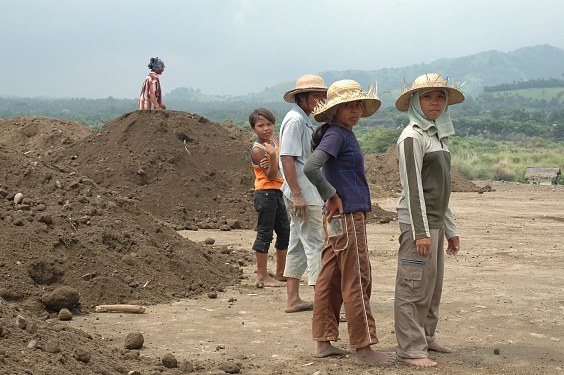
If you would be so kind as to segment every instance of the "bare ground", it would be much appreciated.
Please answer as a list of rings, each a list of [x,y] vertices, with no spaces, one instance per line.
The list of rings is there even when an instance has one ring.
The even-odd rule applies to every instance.
[[[312,356],[311,325],[311,312],[288,314],[283,312],[286,294],[284,289],[254,287],[254,264],[244,266],[244,278],[241,284],[228,287],[214,299],[204,295],[196,299],[183,299],[172,303],[149,306],[145,314],[95,313],[74,318],[69,324],[104,340],[111,346],[122,349],[125,336],[131,332],[141,332],[145,339],[141,357],[160,358],[168,352],[179,360],[192,364],[199,373],[225,373],[218,368],[223,364],[234,364],[244,374],[415,374],[424,373],[445,374],[564,374],[564,187],[538,186],[494,183],[491,193],[453,193],[452,203],[461,233],[462,248],[457,257],[447,257],[445,282],[438,333],[440,341],[456,350],[451,354],[430,354],[439,364],[437,369],[417,369],[398,363],[385,367],[370,367],[356,364],[353,357],[317,359]],[[398,228],[396,221],[385,224],[369,224],[368,230],[374,281],[372,302],[380,343],[375,349],[393,351],[396,345],[393,323],[393,304]],[[251,229],[226,232],[215,230],[181,231],[180,233],[197,242],[210,238],[215,239],[214,247],[227,246],[234,251],[249,250],[255,233]],[[396,198],[386,198],[377,200],[382,209],[393,210]],[[345,322],[341,329],[342,336],[338,346],[349,348]],[[300,292],[304,298],[313,298],[313,290],[303,285]],[[182,373],[177,369],[162,373]]]

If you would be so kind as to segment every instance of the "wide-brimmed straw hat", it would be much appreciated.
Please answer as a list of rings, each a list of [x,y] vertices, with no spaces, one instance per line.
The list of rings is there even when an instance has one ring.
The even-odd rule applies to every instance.
[[[327,88],[323,79],[323,78],[317,75],[307,74],[297,79],[294,89],[287,91],[284,95],[284,101],[291,103],[295,103],[295,95],[299,93],[310,92],[326,92]]]
[[[448,105],[460,103],[465,99],[463,94],[459,89],[461,85],[457,84],[448,85],[448,76],[446,79],[436,73],[429,73],[418,76],[409,88],[405,81],[404,83],[404,88],[395,103],[396,108],[400,111],[404,112],[408,112],[411,97],[414,92],[425,89],[434,89],[446,91],[448,99]]]
[[[366,117],[370,116],[378,110],[381,104],[381,102],[377,95],[377,87],[371,88],[367,92],[362,89],[359,83],[353,80],[340,80],[333,83],[329,88],[327,92],[327,100],[323,103],[319,103],[313,111],[315,120],[321,122],[330,120],[333,114],[332,109],[340,104],[354,101],[361,100],[363,105],[363,109],[361,117]]]

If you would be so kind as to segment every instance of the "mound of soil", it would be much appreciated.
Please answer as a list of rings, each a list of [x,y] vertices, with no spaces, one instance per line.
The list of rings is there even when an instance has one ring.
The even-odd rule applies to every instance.
[[[191,242],[177,234],[178,230],[255,228],[256,216],[252,202],[253,174],[248,158],[253,136],[229,123],[217,124],[197,115],[173,111],[135,111],[116,119],[97,132],[75,122],[37,117],[21,117],[0,121],[0,237],[0,368],[7,368],[10,373],[124,373],[136,367],[150,366],[134,352],[109,350],[105,341],[78,330],[71,330],[56,318],[61,306],[49,304],[49,298],[65,289],[80,298],[67,303],[73,314],[90,311],[98,304],[155,304],[198,295],[238,283],[242,273],[239,265],[253,260],[251,252]],[[384,154],[366,156],[367,174],[374,198],[397,195],[400,190],[394,149]],[[370,221],[387,222],[395,218],[395,213],[386,211],[375,205]],[[470,182],[464,181],[467,191],[477,188]],[[453,172],[453,182],[464,179]]]
[[[397,148],[393,147],[388,149],[385,153],[377,154],[369,154],[365,156],[365,164],[367,179],[370,185],[371,192],[373,199],[377,199],[381,197],[390,197],[399,196],[402,190],[401,184],[399,178],[399,170],[397,158]],[[455,168],[451,168],[451,174],[452,192],[477,192],[484,191],[458,172]]]
[[[202,228],[207,229],[220,228],[222,219],[244,228],[254,227],[256,216],[252,203],[253,172],[249,160],[249,150],[252,143],[250,135],[228,123],[222,124],[213,123],[203,117],[183,112],[171,111],[136,111],[127,114],[107,124],[100,132],[94,133],[69,147],[64,153],[58,153],[52,163],[88,176],[98,185],[105,187],[140,203],[144,209],[178,229]]]
[[[224,285],[236,283],[241,271],[235,266],[240,255],[218,250],[186,240],[168,225],[146,211],[139,201],[123,195],[119,191],[101,186],[80,171],[50,163],[50,158],[58,158],[97,134],[78,124],[56,120],[32,118],[1,120],[0,168],[3,172],[0,181],[0,297],[36,312],[44,308],[40,297],[62,286],[70,286],[80,293],[80,302],[76,309],[90,309],[97,304],[126,303],[157,303],[194,295]],[[164,194],[159,198],[168,201]]]

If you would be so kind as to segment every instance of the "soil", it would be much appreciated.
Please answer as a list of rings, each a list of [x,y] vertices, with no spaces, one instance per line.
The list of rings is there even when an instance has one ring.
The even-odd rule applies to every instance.
[[[38,117],[21,117],[0,121],[0,267],[0,373],[5,374],[121,374],[136,370],[143,374],[196,372],[211,373],[239,372],[293,374],[374,371],[354,364],[350,358],[319,360],[310,357],[309,313],[283,314],[284,289],[254,289],[254,254],[249,250],[256,218],[252,202],[253,177],[248,154],[253,136],[228,122],[219,124],[194,114],[173,111],[145,112],[131,112],[107,124],[101,131],[95,132],[76,122]],[[453,200],[468,242],[468,252],[458,256],[452,274],[465,283],[445,286],[444,315],[440,333],[464,355],[450,356],[443,373],[524,373],[532,363],[537,373],[563,371],[555,353],[562,353],[562,275],[554,265],[561,263],[562,188],[500,185],[502,191],[468,181],[453,170],[453,189]],[[375,276],[374,309],[382,318],[380,333],[383,348],[393,351],[390,299],[393,295],[394,254],[397,236],[394,207],[399,185],[394,149],[383,155],[367,155],[367,172],[375,203],[370,225]],[[94,313],[99,304],[131,304],[148,306],[145,314]],[[143,332],[146,341],[141,350],[125,349],[123,341],[130,332]],[[176,355],[182,367],[173,369],[163,365],[164,354]],[[395,365],[382,373],[410,373],[411,369]],[[533,333],[524,340],[515,334],[523,324]],[[485,343],[495,345],[502,353],[491,358]],[[521,272],[534,284],[523,284],[513,276]],[[312,298],[311,288],[302,287],[302,295]],[[481,212],[487,206],[490,211],[485,218]],[[464,206],[472,213],[465,217]],[[346,348],[346,331],[342,343]]]

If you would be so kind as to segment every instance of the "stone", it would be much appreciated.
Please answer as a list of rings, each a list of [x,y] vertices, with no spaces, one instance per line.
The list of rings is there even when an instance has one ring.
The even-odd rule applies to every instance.
[[[173,354],[169,353],[166,353],[161,359],[162,364],[167,368],[177,368],[178,366],[178,362],[176,358]]]
[[[143,347],[144,341],[144,337],[141,333],[137,332],[133,332],[135,333],[130,333],[126,336],[125,341],[125,347],[128,349],[139,349]]]

